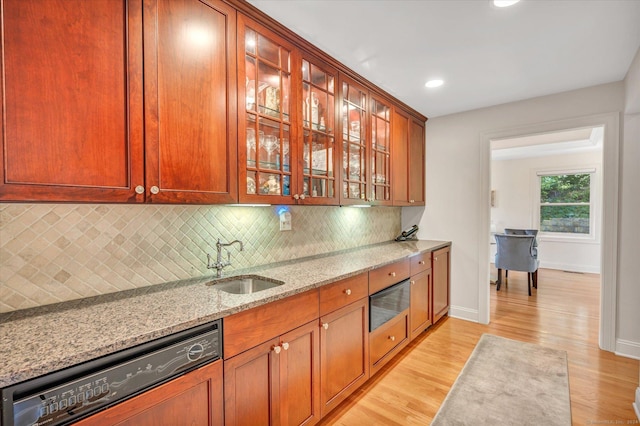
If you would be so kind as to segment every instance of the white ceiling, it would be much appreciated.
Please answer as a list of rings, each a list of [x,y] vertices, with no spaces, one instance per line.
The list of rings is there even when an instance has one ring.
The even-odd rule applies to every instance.
[[[247,0],[252,4],[383,89],[428,117],[433,117],[616,81],[623,80],[640,43],[640,0],[523,0],[510,8],[498,9],[487,0]],[[446,85],[435,89],[424,88],[425,81],[434,78],[443,78]]]

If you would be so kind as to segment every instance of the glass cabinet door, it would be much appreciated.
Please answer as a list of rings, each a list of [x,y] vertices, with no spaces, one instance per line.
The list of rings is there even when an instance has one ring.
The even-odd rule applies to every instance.
[[[368,196],[367,175],[367,169],[366,165],[367,157],[367,93],[364,88],[344,78],[341,83],[341,95],[342,103],[341,107],[343,162],[341,203],[347,204],[367,201]]]
[[[292,177],[295,168],[291,161],[292,155],[291,141],[293,140],[291,109],[293,93],[291,87],[292,53],[293,47],[271,32],[243,16],[238,16],[239,58],[239,81],[244,83],[239,87],[239,198],[241,202],[265,202],[288,203],[292,202]]]
[[[370,181],[371,192],[369,195],[369,201],[379,204],[391,204],[391,179],[390,164],[391,160],[390,153],[390,130],[391,110],[390,103],[373,96],[371,96],[371,124],[370,167],[371,176]]]
[[[335,138],[335,128],[336,98],[335,93],[337,72],[328,67],[303,57],[302,64],[302,150],[302,183],[297,187],[304,204],[327,204],[338,201],[338,195],[336,185],[335,162],[336,155]]]

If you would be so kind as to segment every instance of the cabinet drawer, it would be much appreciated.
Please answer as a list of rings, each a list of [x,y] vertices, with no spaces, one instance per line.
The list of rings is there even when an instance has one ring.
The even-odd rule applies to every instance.
[[[387,287],[410,277],[410,265],[409,258],[401,261],[378,268],[369,272],[369,294],[375,293]]]
[[[365,273],[357,276],[348,278],[320,288],[320,316],[325,315],[362,298],[368,296],[368,275]]]
[[[223,320],[223,343],[224,347],[223,356],[227,359],[270,339],[285,333],[319,317],[319,303],[318,290],[314,289],[306,292],[229,316]]]
[[[406,342],[408,337],[408,311],[405,311],[370,334],[370,358],[372,367],[382,359],[382,358],[398,346]]]
[[[410,270],[412,276],[418,273],[422,272],[426,270],[431,269],[431,252],[427,252],[425,253],[421,253],[410,258]]]

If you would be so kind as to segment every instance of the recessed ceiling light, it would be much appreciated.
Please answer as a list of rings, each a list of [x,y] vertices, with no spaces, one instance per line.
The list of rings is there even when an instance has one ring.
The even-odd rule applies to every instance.
[[[433,79],[435,80],[431,80],[426,83],[425,86],[429,88],[435,88],[443,85],[444,81],[440,79]]]
[[[493,0],[493,2],[494,6],[502,8],[502,7],[506,7],[511,6],[519,2],[521,0]]]

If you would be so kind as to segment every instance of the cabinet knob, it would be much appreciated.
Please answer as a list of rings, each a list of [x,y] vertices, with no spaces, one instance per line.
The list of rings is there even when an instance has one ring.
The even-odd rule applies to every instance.
[[[396,273],[395,272],[391,272],[390,271],[389,276],[394,277],[396,276]]]
[[[389,336],[389,340],[394,341],[395,341],[395,336]]]
[[[420,265],[424,265],[425,263],[425,261],[421,260],[417,263]]]
[[[283,344],[282,342],[282,347],[284,350],[288,350],[289,346],[289,343],[285,342]]]
[[[416,201],[412,199],[413,200],[409,200],[410,203],[414,203]]]
[[[323,323],[322,326],[326,331],[329,327],[329,324],[327,323]]]
[[[352,293],[350,289],[347,289],[343,292],[348,296],[352,294],[350,293]]]
[[[296,201],[297,200],[301,197],[297,194],[294,194],[293,197]]]
[[[300,194],[300,199],[303,200],[305,199],[305,194]]]
[[[141,185],[139,185],[135,187],[135,192],[138,194],[144,194],[145,190],[145,188]]]
[[[415,280],[411,280],[410,282],[412,286],[413,285],[415,284]]]
[[[150,192],[155,195],[156,193],[157,195],[160,191],[158,187],[157,186],[153,186],[150,188]]]
[[[279,354],[280,353],[282,348],[279,346],[275,346],[273,349],[273,351],[277,354]]]

